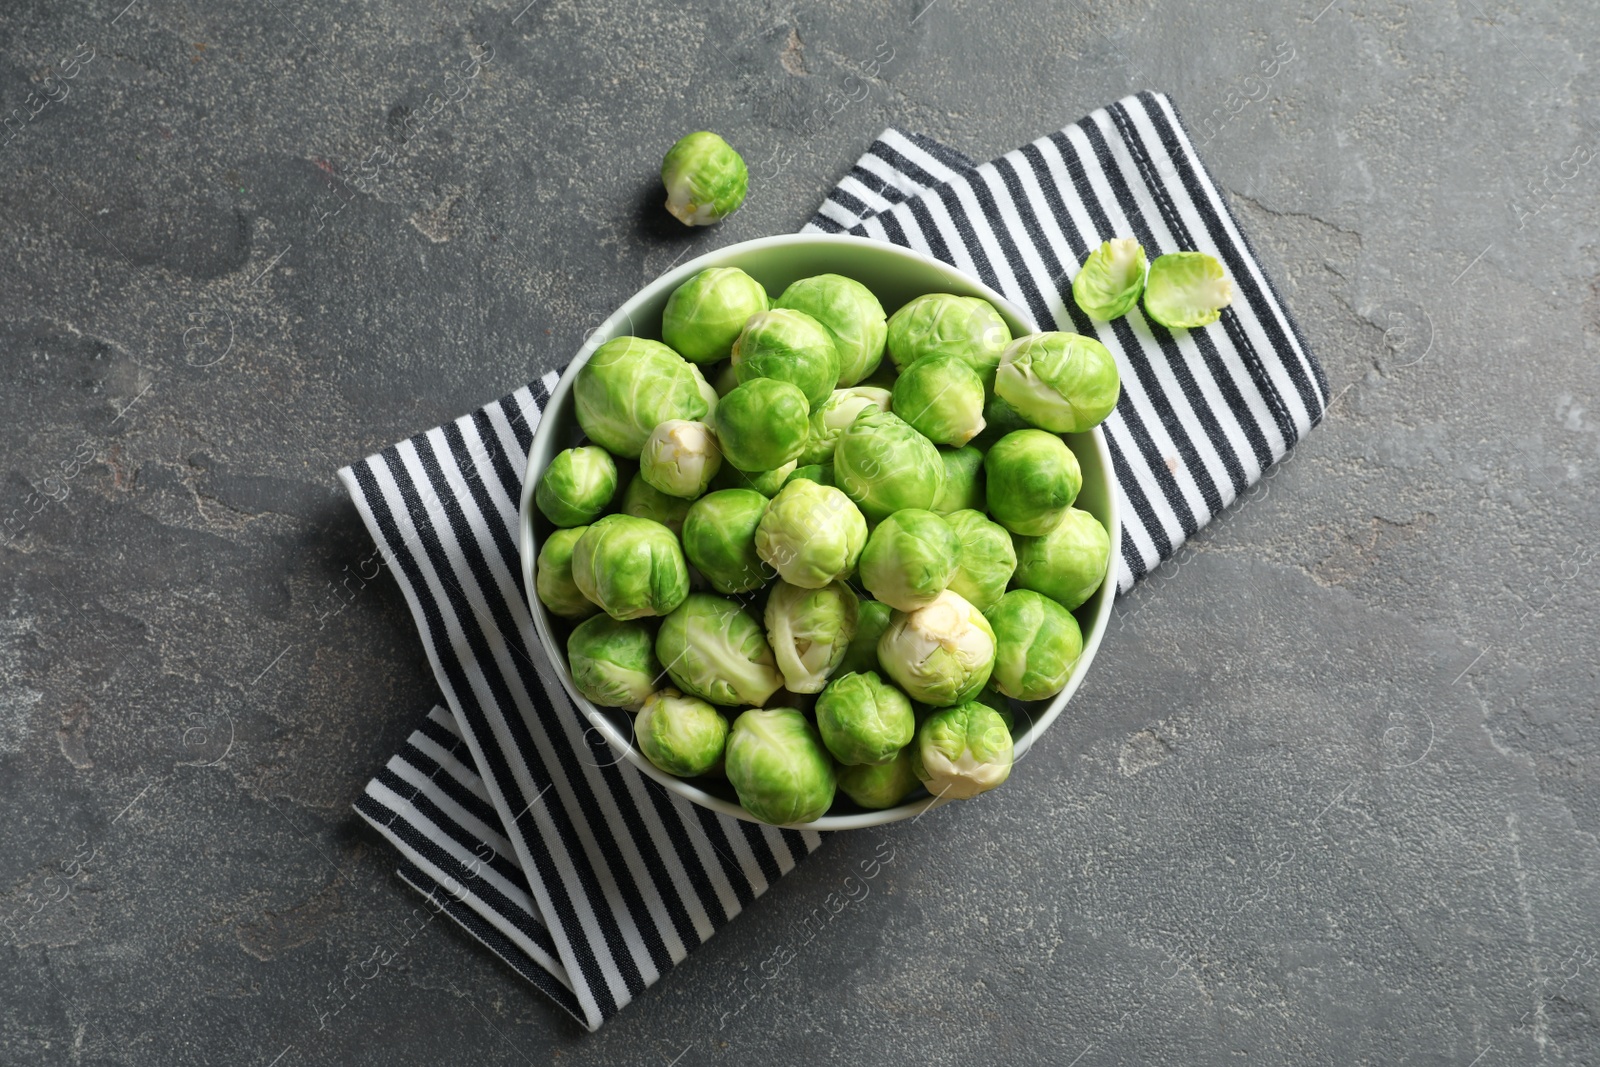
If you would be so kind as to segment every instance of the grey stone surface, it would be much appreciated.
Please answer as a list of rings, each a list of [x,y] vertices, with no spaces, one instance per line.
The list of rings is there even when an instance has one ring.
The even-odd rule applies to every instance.
[[[10,0],[0,8],[0,367],[0,797],[0,1061],[7,1064],[590,1063],[1512,1064],[1600,1062],[1600,723],[1596,716],[1600,410],[1595,13],[1587,0],[1154,4],[1148,0],[734,3],[132,0]],[[433,694],[403,602],[388,579],[339,595],[370,544],[332,477],[336,467],[493,397],[560,363],[609,309],[683,255],[797,226],[873,133],[893,121],[992,156],[1141,86],[1171,92],[1325,362],[1337,399],[1324,425],[1257,490],[1130,598],[1072,710],[1000,793],[879,834],[841,836],[598,1034],[588,1036],[444,922],[406,941],[413,898],[348,804]],[[759,174],[749,206],[719,229],[685,235],[659,211],[653,171],[672,138],[706,126],[728,135]],[[886,838],[894,856],[872,888],[802,947],[794,925]],[[429,118],[426,100],[484,43],[494,50],[464,98]],[[379,945],[402,953],[381,980],[348,982]]]

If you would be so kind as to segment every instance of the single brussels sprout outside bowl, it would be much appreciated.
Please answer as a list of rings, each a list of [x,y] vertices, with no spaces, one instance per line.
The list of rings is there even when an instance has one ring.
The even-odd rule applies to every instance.
[[[584,439],[573,390],[582,367],[605,343],[624,338],[656,339],[669,297],[695,275],[712,268],[738,268],[775,298],[799,280],[831,274],[859,281],[885,309],[896,310],[923,295],[944,293],[981,299],[995,310],[1011,336],[1020,338],[1037,330],[1025,311],[952,267],[905,248],[850,236],[809,234],[772,237],[726,246],[668,271],[627,300],[589,336],[564,373],[543,379],[549,395],[533,433],[527,468],[531,475],[545,470],[559,451],[601,441]],[[533,499],[537,476],[524,479],[519,536],[524,586],[538,643],[554,664],[553,674],[587,720],[627,762],[672,793],[715,812],[750,821],[762,821],[739,803],[732,784],[708,778],[680,778],[657,767],[640,751],[632,712],[591,702],[575,686],[566,653],[568,637],[581,622],[552,612],[537,596],[538,553],[557,529],[539,510]],[[1029,706],[1029,717],[1019,716],[1013,756],[1018,760],[1060,712],[1078,686],[1107,629],[1114,592],[1115,563],[1120,557],[1120,518],[1109,456],[1099,429],[1064,435],[1082,468],[1083,486],[1073,507],[1091,513],[1108,533],[1113,576],[1072,613],[1081,626],[1084,648],[1065,688],[1047,702]],[[836,811],[802,823],[815,830],[858,829],[913,817],[954,797],[934,798],[911,776],[909,745],[890,764],[838,767]],[[666,379],[644,374],[641,385],[656,384],[654,392],[636,393],[624,373],[610,376],[616,397],[637,397],[643,410],[624,408],[601,420],[638,448],[632,453],[612,453],[620,460],[636,460],[655,424],[672,418],[714,424],[699,368],[660,358]],[[857,635],[830,678],[871,669],[890,682],[867,642],[889,618],[883,604],[861,601]],[[645,617],[636,620],[638,633],[658,631],[665,619]],[[570,583],[562,582],[564,607],[577,612]],[[728,550],[731,568],[749,560],[736,545]],[[786,695],[780,689],[766,704],[767,713],[784,705]],[[765,730],[765,741],[794,734],[785,715],[785,731]],[[795,306],[823,322],[821,301],[806,307]],[[654,692],[678,687],[664,675],[656,680]],[[873,376],[865,385],[890,387],[893,378]],[[1000,424],[985,411],[991,431],[1018,428]],[[942,734],[948,752],[956,734],[953,729]],[[615,621],[597,611],[589,621]],[[731,464],[724,462],[718,480],[730,474]],[[813,782],[820,795],[826,782]],[[982,358],[993,358],[986,343]],[[976,741],[982,731],[967,730]]]

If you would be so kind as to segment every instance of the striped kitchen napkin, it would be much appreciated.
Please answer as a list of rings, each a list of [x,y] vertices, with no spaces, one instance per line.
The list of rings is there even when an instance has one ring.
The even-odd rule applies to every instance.
[[[817,833],[774,829],[716,815],[674,797],[617,757],[566,698],[535,635],[519,578],[517,508],[531,434],[559,373],[553,370],[534,383],[453,422],[393,446],[339,473],[408,600],[448,709],[436,706],[355,803],[356,810],[399,849],[401,877],[585,1025],[596,1029],[821,844]],[[929,138],[890,128],[871,145],[805,228],[809,232],[847,232],[918,248],[965,270],[1027,308],[1041,327],[1095,335],[1114,352],[1122,372],[1123,396],[1104,427],[1125,502],[1118,589],[1125,591],[1252,484],[1320,418],[1328,399],[1322,372],[1194,149],[1193,141],[1166,97],[1142,92],[982,166]],[[1069,279],[1090,248],[1116,236],[1136,236],[1150,255],[1191,248],[1218,256],[1235,283],[1237,299],[1219,323],[1199,331],[1167,331],[1135,312],[1111,324],[1091,323],[1072,304]]]

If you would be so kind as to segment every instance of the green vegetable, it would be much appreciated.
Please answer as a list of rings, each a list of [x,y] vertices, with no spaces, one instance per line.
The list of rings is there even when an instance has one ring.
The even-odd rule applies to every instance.
[[[647,439],[640,456],[640,475],[650,485],[665,494],[685,499],[693,499],[703,494],[722,464],[721,452],[709,426],[703,422],[683,420],[668,420],[657,425]]]
[[[1042,593],[1071,611],[1086,602],[1100,587],[1107,575],[1110,551],[1110,537],[1095,516],[1071,507],[1051,532],[1041,537],[1019,537],[1014,539],[1018,563],[1013,583],[1018,587]]]
[[[902,611],[911,611],[931,604],[948,585],[956,570],[956,557],[959,546],[955,533],[945,519],[930,510],[902,509],[886,517],[869,535],[859,561],[861,581],[876,599]]]
[[[695,368],[663,343],[636,337],[620,337],[600,345],[580,369],[574,382],[573,396],[578,422],[590,439],[618,457],[637,459],[652,429],[668,419],[700,420],[706,417],[712,408],[702,389],[706,384]]]
[[[1097,340],[1072,333],[1046,332],[1017,339],[1005,349],[995,380],[995,392],[1031,425],[1057,433],[1085,432],[1101,422],[1114,408],[1121,391],[1117,365],[1107,348]]]
[[[1150,266],[1144,294],[1144,311],[1154,321],[1169,328],[1199,328],[1218,321],[1222,309],[1230,305],[1234,295],[1233,286],[1219,262],[1211,256],[1200,252],[1177,252],[1159,256]]]
[[[1109,321],[1126,315],[1137,303],[1144,290],[1147,259],[1142,246],[1133,238],[1120,238],[1104,242],[1089,255],[1072,281],[1073,297],[1080,309],[1091,318],[1098,321]]]
[[[849,388],[835,390],[821,406],[813,409],[809,423],[809,437],[800,459],[806,463],[832,463],[838,437],[867,407],[874,407],[881,411],[889,411],[892,401],[891,390],[868,386],[856,386]]]
[[[621,503],[621,510],[623,514],[656,522],[666,527],[675,535],[679,535],[691,501],[664,493],[648,483],[640,472],[632,477],[624,491]]]
[[[572,578],[572,557],[575,546],[587,527],[554,530],[544,541],[537,558],[535,585],[538,598],[552,614],[569,619],[583,619],[596,613],[600,609],[585,598]]]
[[[971,702],[937,711],[920,724],[912,748],[913,771],[934,797],[970,799],[1003,783],[1010,774],[1014,753],[1010,732],[997,712],[981,703]]]
[[[932,509],[943,489],[944,468],[934,444],[894,414],[869,408],[860,413],[839,437],[835,451],[835,476],[840,489],[868,516],[876,520],[904,508]]]
[[[992,680],[995,687],[1004,695],[1027,701],[1044,699],[1055,695],[1064,687],[1082,652],[1083,642],[1080,627],[1070,611],[1037,592],[1018,588],[1006,594],[985,614],[995,634],[996,657]]]
[[[714,767],[723,756],[729,725],[724,716],[706,701],[666,688],[650,695],[643,703],[635,720],[635,732],[639,749],[653,765],[673,775],[688,777],[703,774]]]
[[[827,685],[816,703],[816,720],[824,745],[842,765],[885,764],[912,740],[916,725],[909,699],[874,673],[843,674]]]
[[[710,364],[730,357],[732,346],[750,316],[769,309],[768,295],[760,283],[738,268],[712,266],[695,274],[676,289],[669,298],[662,318],[662,336],[664,342],[693,364]]]
[[[861,673],[881,670],[876,649],[883,634],[889,627],[892,615],[890,606],[879,601],[862,599],[858,603],[856,632],[835,672],[836,676],[848,673]]]
[[[947,515],[945,519],[957,538],[956,569],[949,583],[950,590],[960,595],[981,612],[986,613],[1002,597],[1015,570],[1017,561],[1011,536],[1006,530],[979,511],[965,509]]]
[[[732,365],[739,382],[746,383],[757,378],[769,378],[787,382],[799,388],[806,396],[809,412],[823,404],[835,388],[839,373],[839,358],[831,334],[821,323],[800,311],[778,308],[751,315],[732,347]]]
[[[617,488],[618,472],[612,456],[599,446],[590,445],[565,450],[557,454],[540,477],[535,493],[535,502],[541,512],[557,527],[575,527],[589,524],[606,511]]]
[[[1081,490],[1082,474],[1076,457],[1060,437],[1040,430],[1028,429],[1013,432],[997,442],[985,457],[986,497],[991,517],[1013,533],[1026,536],[1041,536],[1053,529]]]
[[[687,560],[706,578],[714,589],[723,594],[747,593],[760,588],[772,580],[774,573],[760,558],[755,545],[756,529],[767,508],[768,499],[758,492],[748,489],[727,489],[710,493],[691,504],[683,522],[681,540]]]
[[[586,529],[573,548],[572,578],[583,595],[617,621],[666,614],[682,603],[688,592],[687,566],[675,535],[662,524],[643,518],[615,514],[602,517]]]
[[[987,451],[996,442],[1007,434],[1016,430],[1030,428],[1030,424],[1008,404],[997,395],[991,395],[987,398],[984,409],[985,428],[971,443],[982,451]]]
[[[835,486],[832,463],[827,464],[813,464],[796,468],[785,478],[785,484],[792,480],[801,479],[809,480],[825,486]]]
[[[774,303],[775,307],[803,312],[821,323],[833,337],[840,364],[837,385],[842,388],[854,385],[877,369],[883,358],[887,329],[885,311],[875,295],[858,281],[835,274],[824,274],[798,280],[789,286]]]
[[[960,510],[970,509],[981,510],[986,506],[983,475],[983,454],[975,447],[969,445],[961,448],[940,448],[939,454],[944,466],[943,490],[931,510],[944,515]]]
[[[886,349],[895,367],[902,372],[915,361],[929,355],[946,354],[962,357],[977,371],[986,388],[992,385],[1001,352],[1011,340],[1010,330],[995,308],[983,299],[945,294],[927,294],[914,299],[899,309],[888,321]]]
[[[770,590],[765,608],[764,619],[768,640],[787,689],[793,693],[810,694],[822,691],[830,674],[841,661],[856,631],[858,598],[845,584],[836,581],[817,589],[802,588],[780,580]]]
[[[662,670],[654,653],[654,638],[651,625],[643,621],[619,621],[605,615],[598,615],[580,623],[567,639],[568,662],[574,686],[585,698],[600,706],[637,709],[655,689]]]
[[[738,209],[744,201],[748,186],[748,170],[741,156],[719,136],[706,130],[687,135],[675,143],[665,156],[661,168],[661,179],[667,191],[666,209],[687,226],[700,226],[715,223]]]
[[[957,447],[963,446],[984,428],[983,408],[985,401],[984,385],[976,370],[962,357],[948,354],[935,354],[918,359],[904,369],[894,386],[892,394],[892,411],[935,443]]]
[[[881,667],[912,699],[937,707],[951,706],[973,698],[989,680],[995,652],[993,631],[982,614],[958,594],[946,590],[927,606],[908,613],[896,611],[878,646]]]
[[[876,765],[866,764],[840,767],[837,771],[837,788],[862,808],[881,810],[896,806],[920,786],[912,765],[911,750],[908,745],[886,763]]]
[[[761,472],[745,472],[725,462],[710,486],[715,490],[723,490],[731,488],[750,489],[769,499],[774,496],[798,469],[796,461],[791,461],[771,471]]]
[[[809,589],[817,589],[848,575],[855,567],[867,538],[866,522],[860,511],[841,490],[803,479],[787,483],[771,501],[756,531],[756,549],[761,558],[771,565],[787,583]]]
[[[802,713],[790,707],[745,711],[735,720],[726,747],[726,772],[742,806],[758,819],[769,824],[782,825],[811,822],[825,814],[832,803],[837,786],[833,764],[815,729]]]
[[[714,428],[725,459],[740,471],[753,472],[772,471],[796,460],[804,447],[809,431],[809,407],[804,393],[793,384],[773,378],[759,377],[744,381],[720,400],[714,414]]]
[[[656,638],[655,652],[671,678],[682,692],[725,706],[763,705],[783,684],[771,650],[757,620],[736,601],[705,593],[691,593],[662,623]]]

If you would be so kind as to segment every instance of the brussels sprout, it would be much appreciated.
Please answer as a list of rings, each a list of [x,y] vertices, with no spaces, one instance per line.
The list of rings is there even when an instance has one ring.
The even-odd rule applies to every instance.
[[[843,674],[826,686],[816,704],[816,721],[824,744],[839,762],[846,765],[886,763],[912,740],[916,726],[910,700],[896,688],[883,682],[877,673]]]
[[[944,517],[957,538],[956,569],[947,587],[960,595],[980,611],[986,613],[1003,595],[1016,567],[1016,556],[1011,536],[1006,530],[977,510],[961,510]]]
[[[860,807],[877,810],[895,807],[920,786],[920,781],[916,778],[912,765],[911,750],[908,745],[886,763],[876,765],[866,764],[842,767],[837,770],[837,787]]]
[[[838,437],[855,419],[860,413],[871,406],[885,412],[890,410],[893,395],[890,390],[869,386],[857,386],[846,389],[835,390],[823,404],[812,411],[809,424],[810,434],[800,458],[805,463],[832,463]]]
[[[768,295],[760,283],[740,269],[731,267],[712,267],[699,272],[680,285],[669,298],[662,319],[662,340],[693,364],[709,364],[729,358],[732,346],[750,316],[769,309]]]
[[[583,696],[597,705],[635,710],[655,689],[662,670],[654,652],[654,637],[650,624],[643,621],[619,621],[605,615],[598,615],[579,624],[567,638],[568,665],[574,686]]]
[[[841,490],[802,479],[787,483],[770,503],[756,530],[756,549],[761,558],[774,567],[785,582],[804,588],[819,589],[849,574],[855,567],[867,538],[866,522],[860,511]]]
[[[688,593],[688,568],[675,535],[661,523],[629,515],[615,514],[602,517],[589,527],[575,544],[572,557],[573,580],[584,596],[617,620],[667,614],[683,602]]]
[[[721,594],[740,594],[760,588],[773,578],[774,572],[762,560],[755,548],[755,532],[768,504],[767,498],[752,489],[726,489],[711,493],[694,502],[689,508],[684,520],[681,539],[686,558]]]
[[[793,384],[773,378],[753,378],[742,383],[719,401],[714,416],[714,428],[725,459],[740,471],[753,472],[772,471],[796,460],[804,446],[809,430],[809,409],[804,393]]]
[[[881,670],[877,652],[878,644],[891,622],[892,608],[880,601],[862,599],[858,604],[856,632],[847,649],[843,659],[835,670],[835,675]]]
[[[937,707],[949,706],[971,699],[989,681],[995,652],[993,632],[984,616],[961,596],[946,589],[929,605],[909,613],[896,611],[878,646],[880,666],[912,699]]]
[[[686,777],[704,774],[722,759],[730,725],[722,714],[706,701],[666,688],[646,697],[635,720],[635,732],[639,749],[653,765],[670,774]]]
[[[976,371],[961,357],[946,354],[925,356],[904,369],[893,387],[892,411],[935,443],[956,447],[963,446],[984,428],[983,408],[985,401],[984,386]]]
[[[896,311],[888,322],[886,349],[895,367],[902,372],[915,361],[928,355],[947,354],[961,357],[976,370],[987,389],[992,386],[1002,350],[1011,340],[1010,330],[997,311],[985,300],[948,294],[928,294],[916,298]]]
[[[839,360],[832,336],[819,322],[802,312],[780,308],[758,313],[750,317],[732,347],[732,366],[740,382],[745,383],[757,378],[770,378],[788,382],[805,393],[809,412],[827,400],[837,384]]]
[[[688,134],[675,143],[664,157],[661,168],[661,179],[667,191],[666,209],[678,220],[688,226],[702,226],[717,222],[736,211],[744,201],[748,186],[748,170],[741,156],[721,137],[707,130]]]
[[[668,495],[686,499],[693,499],[703,494],[723,463],[720,449],[708,425],[703,422],[680,420],[667,420],[653,429],[640,455],[640,474],[651,486]]]
[[[578,422],[589,438],[620,458],[637,459],[652,428],[669,419],[704,419],[712,408],[702,390],[704,381],[696,369],[670,348],[659,342],[636,337],[619,337],[600,345],[579,370],[572,390]]]
[[[840,364],[837,386],[842,387],[852,386],[877,369],[883,358],[887,328],[885,311],[875,295],[857,280],[834,274],[824,274],[798,280],[790,285],[774,303],[774,307],[800,311],[814,318],[828,330],[834,340]]]
[[[621,510],[623,514],[656,522],[668,528],[675,536],[681,533],[682,525],[691,501],[664,493],[648,483],[641,474],[636,473],[630,480],[624,491],[621,503]]]
[[[1119,372],[1111,354],[1098,340],[1071,333],[1049,332],[1021,337],[1006,347],[995,381],[995,392],[1031,425],[1057,433],[1087,431],[1102,421],[1115,408],[1120,392]]]
[[[599,608],[584,597],[572,578],[572,557],[575,545],[587,527],[554,530],[544,541],[537,558],[535,584],[537,597],[551,613],[564,618],[583,619],[597,612]]]
[[[1030,424],[998,395],[990,395],[986,401],[984,409],[985,429],[970,443],[982,451],[987,451],[993,444],[1006,435],[1016,430],[1030,428]]]
[[[970,799],[1003,783],[1008,777],[1013,763],[1014,751],[1010,732],[998,712],[983,704],[970,702],[936,711],[919,726],[911,751],[914,772],[930,793],[937,797]]]
[[[811,822],[825,814],[832,803],[837,785],[833,763],[814,728],[801,712],[790,707],[745,711],[734,721],[725,752],[727,776],[745,810],[765,823],[781,825]]]
[[[902,611],[912,611],[930,604],[948,585],[956,569],[956,555],[960,546],[954,532],[944,518],[929,510],[909,508],[888,515],[870,534],[859,560],[860,580],[876,599]]]
[[[1014,537],[1017,559],[1014,585],[1041,593],[1070,610],[1079,607],[1099,589],[1107,574],[1110,554],[1110,539],[1106,530],[1092,514],[1070,507],[1057,526],[1043,537]]]
[[[662,623],[656,638],[656,653],[671,678],[683,692],[724,706],[752,705],[761,707],[784,683],[758,621],[735,601],[704,593],[691,593]]]
[[[1079,308],[1093,320],[1108,321],[1124,316],[1137,304],[1144,289],[1147,260],[1142,246],[1133,238],[1119,238],[1104,242],[1088,256],[1072,281],[1073,297]]]
[[[618,471],[612,456],[599,446],[591,445],[568,449],[558,453],[541,475],[535,493],[535,502],[541,512],[557,527],[585,526],[605,512],[618,485]]]
[[[1196,328],[1208,325],[1218,320],[1222,309],[1230,305],[1234,296],[1233,283],[1227,278],[1221,265],[1214,257],[1200,252],[1178,252],[1161,255],[1151,263],[1144,293],[1144,310],[1153,321],[1170,328]]]
[[[791,461],[768,472],[745,472],[725,462],[710,487],[715,490],[722,490],[731,488],[752,489],[767,498],[774,497],[798,468],[796,461]]]
[[[931,510],[943,515],[966,509],[981,510],[986,506],[983,475],[983,454],[975,447],[970,445],[959,448],[939,448],[939,454],[944,466],[944,485],[941,493]]]
[[[840,436],[835,451],[835,476],[839,486],[861,509],[863,513],[877,521],[902,508],[931,509],[943,490],[944,468],[934,444],[893,413],[864,409]]]
[[[1064,687],[1083,650],[1082,631],[1070,611],[1037,592],[1018,588],[1006,594],[985,614],[995,634],[996,656],[992,679],[994,687],[1002,694],[1022,700],[1041,700],[1055,695]]]
[[[837,667],[856,631],[858,598],[845,584],[836,581],[817,589],[802,588],[780,580],[770,589],[764,612],[765,632],[788,691],[809,695],[822,691],[831,672]]]
[[[1069,447],[1057,436],[1035,428],[1012,432],[1000,440],[985,456],[986,496],[990,516],[1013,533],[1028,536],[1042,536],[1054,528],[1081,490],[1082,478],[1079,463]]]
[[[813,464],[801,467],[796,467],[785,479],[785,484],[792,480],[803,479],[812,481],[818,484],[831,487],[835,484],[832,463],[828,464]]]

